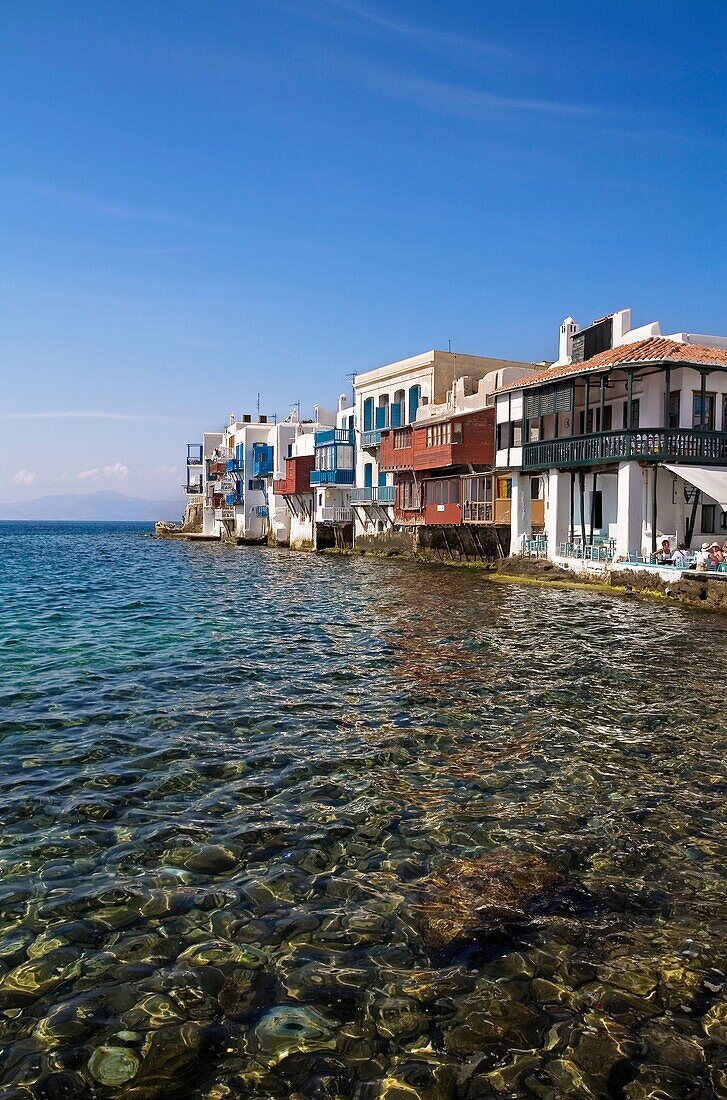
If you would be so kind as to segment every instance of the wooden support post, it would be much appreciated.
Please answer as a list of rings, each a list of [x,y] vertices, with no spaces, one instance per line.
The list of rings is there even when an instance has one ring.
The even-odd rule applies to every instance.
[[[602,374],[600,380],[600,419],[599,428],[600,432],[605,432],[605,407],[606,374]]]
[[[670,389],[671,369],[667,366],[664,373],[664,409],[663,418],[664,428],[667,429],[670,427]]]
[[[626,430],[631,431],[633,426],[633,371],[629,370],[627,373],[627,392],[626,415]]]
[[[588,434],[588,418],[590,399],[590,380],[586,377],[584,387],[584,419],[583,432],[580,434]]]
[[[706,430],[707,425],[706,408],[705,410],[706,400],[706,382],[707,372],[701,370],[700,397],[700,430]]]
[[[657,518],[657,486],[658,464],[653,464],[652,485],[651,530],[651,541],[652,553],[655,554],[657,549],[657,536],[656,532]]]

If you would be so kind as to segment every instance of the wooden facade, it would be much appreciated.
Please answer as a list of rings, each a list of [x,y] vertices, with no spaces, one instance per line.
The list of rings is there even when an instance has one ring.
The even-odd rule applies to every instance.
[[[285,496],[290,496],[311,493],[310,476],[315,464],[315,457],[311,455],[289,457],[285,458],[285,478],[273,480],[273,492]]]

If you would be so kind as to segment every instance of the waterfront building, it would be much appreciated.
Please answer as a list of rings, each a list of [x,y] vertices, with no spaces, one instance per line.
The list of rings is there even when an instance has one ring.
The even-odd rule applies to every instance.
[[[345,395],[340,395],[334,427],[317,429],[314,436],[314,463],[310,475],[310,484],[313,491],[313,540],[315,549],[352,547],[354,538],[353,513],[351,505],[351,491],[354,486],[356,445],[355,406],[349,406]]]
[[[494,407],[491,398],[496,387],[539,370],[542,365],[434,350],[358,375],[354,382],[359,446],[356,467],[356,484],[352,496],[357,546],[392,543],[417,544],[428,528],[439,528],[445,548],[461,545],[465,524],[476,553],[480,540],[474,527],[494,524],[491,471],[494,455]]]
[[[625,309],[598,320],[582,331],[570,316],[561,325],[558,361],[525,380],[501,385],[496,395],[496,476],[511,485],[511,553],[536,544],[553,560],[649,560],[665,537],[674,545],[725,539],[727,532],[727,338],[680,333],[662,337],[658,322],[632,329],[630,310]],[[532,487],[536,478],[541,479],[544,497],[542,522]]]
[[[277,517],[281,507],[286,510],[287,541],[292,549],[312,549],[315,542],[314,489],[310,482],[315,463],[315,433],[335,428],[337,416],[317,404],[314,408],[314,421],[295,422],[295,434],[288,440],[286,450],[279,446],[275,466],[275,475],[272,485],[271,498],[274,502],[273,510]],[[278,534],[276,542],[283,541]],[[279,518],[280,530],[283,525]]]
[[[274,419],[261,414],[255,422],[248,413],[239,420],[233,414],[207,460],[206,487],[203,516],[203,531],[205,535],[232,538],[242,542],[262,542],[267,540],[269,509],[267,500],[265,479],[272,470],[272,451],[267,439]]]

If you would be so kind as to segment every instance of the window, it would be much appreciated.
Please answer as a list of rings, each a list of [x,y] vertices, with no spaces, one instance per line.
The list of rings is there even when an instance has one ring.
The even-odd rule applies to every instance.
[[[512,422],[512,447],[520,447],[522,440],[522,421]]]
[[[585,411],[581,410],[579,414],[579,426],[580,424],[579,433],[580,435],[593,433],[593,408],[591,407],[588,411],[587,423],[585,423]]]
[[[722,511],[720,517],[720,530],[727,530],[727,511]]]
[[[707,504],[702,505],[701,528],[702,533],[712,533],[715,529],[715,504]]]
[[[411,432],[407,429],[393,431],[393,448],[397,450],[405,449],[411,446]]]
[[[601,425],[601,410],[599,406],[596,410],[596,431],[611,431],[612,427],[612,405],[605,405],[604,410],[603,425]]]
[[[540,477],[536,478],[531,478],[530,485],[530,494],[531,500],[536,500],[541,498],[542,484]]]
[[[669,404],[668,427],[672,429],[678,429],[680,426],[680,413],[681,391],[671,391],[669,397]]]
[[[492,478],[489,476],[476,476],[465,479],[464,488],[465,499],[471,502],[491,502],[492,498]]]
[[[632,399],[632,427],[634,430],[639,428],[640,424],[639,419],[640,407],[640,403],[639,399]],[[628,426],[628,402],[624,402],[623,407],[623,426],[626,430]]]
[[[509,434],[509,423],[497,423],[497,449],[500,450],[505,449],[509,443],[508,433]]]
[[[453,443],[461,443],[463,436],[463,427],[461,422],[455,422],[452,427],[452,439]]]
[[[705,430],[714,431],[715,421],[715,393],[705,393],[704,409],[702,409],[702,400],[700,392],[693,391],[693,405],[692,428],[704,428]]]
[[[421,507],[421,493],[420,486],[411,481],[406,481],[399,484],[397,491],[399,498],[399,507],[403,510],[412,510],[419,511]]]
[[[336,462],[336,468],[344,470],[349,470],[353,469],[353,448],[347,444],[337,445],[335,449],[337,453]]]
[[[442,505],[459,503],[460,495],[460,483],[459,479],[437,479],[426,482],[426,499],[427,505]]]
[[[441,424],[436,424],[427,428],[427,447],[437,447],[450,444],[451,440],[451,422]]]

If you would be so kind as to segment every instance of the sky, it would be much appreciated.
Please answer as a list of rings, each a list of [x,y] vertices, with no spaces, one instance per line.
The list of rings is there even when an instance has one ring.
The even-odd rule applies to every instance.
[[[726,286],[727,5],[717,0],[368,0],[113,0],[3,0],[0,11],[0,501],[109,488],[152,499],[180,494],[186,444],[245,412],[286,413],[299,400],[304,414],[350,390],[350,374],[434,348],[526,360],[556,358],[559,322],[568,314],[582,323],[629,305],[636,325],[659,319],[663,330],[727,334]]]

